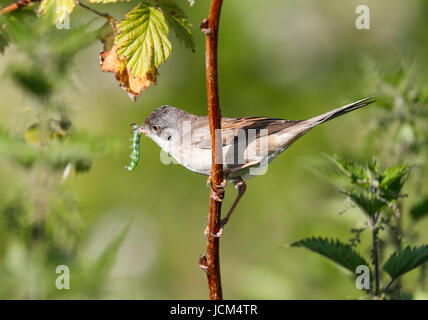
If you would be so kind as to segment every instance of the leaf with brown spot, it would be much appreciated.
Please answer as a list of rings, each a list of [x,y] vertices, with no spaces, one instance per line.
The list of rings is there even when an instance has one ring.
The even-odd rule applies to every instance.
[[[125,89],[129,96],[130,96],[131,100],[135,101],[137,96],[141,95],[141,91],[147,89],[150,85],[152,83],[156,84],[157,69],[153,68],[148,71],[143,78],[132,75],[130,68],[126,66],[126,62],[125,59],[120,59],[117,53],[118,45],[114,45],[110,50],[101,52],[100,54],[101,62],[101,67],[102,71],[107,72],[111,72],[115,74],[116,79],[120,82],[120,86]]]
[[[127,67],[125,58],[121,59],[117,53],[118,47],[114,42],[114,38],[116,33],[116,25],[113,25],[108,22],[100,29],[99,36],[100,40],[103,42],[104,50],[100,53],[101,63],[101,68],[103,72],[111,72],[115,74],[116,79],[120,82],[120,86],[127,92],[132,101],[135,101],[137,96],[139,96],[143,90],[147,89],[150,85],[152,83],[156,84],[157,76],[157,68],[150,68],[143,77],[136,76],[132,75],[129,67]]]

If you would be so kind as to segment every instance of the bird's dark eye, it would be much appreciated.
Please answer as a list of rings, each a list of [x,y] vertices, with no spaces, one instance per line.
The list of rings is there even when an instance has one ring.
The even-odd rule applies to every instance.
[[[159,131],[159,127],[156,125],[152,125],[151,128],[153,132],[158,132]]]
[[[167,140],[170,141],[172,137],[170,136],[168,136]]]

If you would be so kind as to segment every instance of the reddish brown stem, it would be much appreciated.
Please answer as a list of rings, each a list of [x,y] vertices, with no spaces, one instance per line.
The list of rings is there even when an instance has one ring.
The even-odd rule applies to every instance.
[[[0,14],[4,15],[19,9],[22,7],[29,5],[30,3],[39,1],[41,0],[19,0],[9,5],[2,9],[1,8]]]
[[[19,0],[1,9],[0,14],[4,15],[17,10],[25,6],[27,6],[35,2],[39,2],[42,0]],[[75,4],[80,6],[92,12],[93,13],[105,18],[112,22],[113,21],[113,17],[112,17],[108,14],[100,12],[82,3],[78,0],[74,0]]]
[[[212,0],[210,8],[208,20],[204,20],[201,26],[202,30],[205,34],[206,50],[206,76],[207,86],[208,112],[212,145],[212,159],[211,182],[212,186],[210,194],[208,225],[209,233],[208,232],[207,252],[204,263],[208,281],[209,293],[210,300],[223,300],[220,270],[219,249],[219,238],[214,236],[220,231],[221,211],[221,202],[214,195],[216,194],[222,196],[224,191],[222,186],[223,178],[223,172],[222,161],[216,161],[216,159],[222,159],[222,140],[220,132],[221,126],[221,112],[219,104],[218,87],[217,58],[217,52],[218,30],[222,0]]]

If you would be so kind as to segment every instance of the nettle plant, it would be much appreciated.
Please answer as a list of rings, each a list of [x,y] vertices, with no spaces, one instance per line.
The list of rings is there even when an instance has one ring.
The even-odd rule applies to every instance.
[[[15,93],[23,98],[24,103],[12,127],[4,123],[0,126],[0,160],[8,186],[4,188],[0,203],[0,281],[5,284],[0,293],[1,297],[36,298],[48,298],[68,295],[55,287],[56,267],[64,264],[73,270],[73,286],[78,294],[90,297],[100,297],[109,273],[114,264],[117,251],[129,227],[124,227],[122,231],[107,244],[104,251],[92,261],[85,259],[83,253],[84,243],[80,240],[88,235],[91,230],[87,222],[88,209],[83,208],[69,188],[67,183],[72,176],[91,170],[94,159],[109,156],[117,151],[116,141],[110,137],[95,137],[75,127],[69,116],[71,107],[62,93],[66,87],[73,86],[72,75],[73,60],[78,53],[99,39],[104,29],[91,30],[87,24],[67,30],[59,30],[52,25],[52,20],[38,16],[37,7],[24,7],[0,16],[0,51],[4,56],[4,65],[3,81],[13,81]],[[20,281],[25,274],[31,274],[33,270],[38,276],[31,279],[38,291],[34,292],[28,281]]]
[[[403,63],[387,70],[380,69],[372,59],[367,58],[363,60],[362,72],[363,86],[371,88],[371,92],[376,92],[377,103],[380,107],[375,109],[376,114],[372,114],[371,120],[373,124],[372,129],[368,131],[367,142],[368,152],[376,151],[386,164],[408,161],[413,162],[412,169],[416,173],[410,187],[413,196],[417,197],[418,201],[413,204],[409,213],[414,224],[428,214],[428,195],[424,193],[425,175],[424,168],[427,157],[428,145],[428,86],[426,86],[425,81],[416,75],[417,64]]]
[[[412,247],[404,233],[396,227],[396,220],[402,215],[397,203],[407,196],[401,192],[409,176],[411,165],[407,164],[396,165],[383,170],[380,169],[378,161],[374,159],[367,163],[360,163],[335,156],[330,158],[335,165],[346,178],[347,186],[343,192],[350,201],[350,205],[346,206],[342,213],[352,206],[356,206],[364,217],[364,224],[360,227],[351,229],[352,237],[348,243],[326,238],[318,237],[308,238],[292,243],[292,246],[306,248],[327,258],[349,271],[356,277],[356,284],[359,289],[365,289],[369,296],[380,298],[402,298],[407,297],[403,290],[398,278],[428,261],[428,245]],[[399,248],[395,250],[382,265],[381,252],[388,243],[388,239],[383,239],[385,228],[395,237],[391,242],[400,244]],[[369,258],[364,257],[356,250],[361,244],[361,235],[366,230],[370,230],[371,236],[371,254]],[[388,274],[389,280],[381,287],[381,276],[382,270]]]

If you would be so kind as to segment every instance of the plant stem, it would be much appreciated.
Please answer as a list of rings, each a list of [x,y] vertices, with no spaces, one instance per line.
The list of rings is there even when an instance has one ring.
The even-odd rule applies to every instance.
[[[384,287],[383,292],[387,292],[395,280],[396,279],[393,279]]]
[[[41,0],[19,0],[1,9],[0,14],[4,15],[19,9],[22,7],[29,5],[30,3],[39,1]]]
[[[0,14],[4,15],[17,10],[21,8],[22,7],[27,6],[34,2],[38,2],[42,0],[19,0],[1,9]],[[107,20],[112,21],[113,17],[108,14],[104,13],[102,13],[84,4],[78,0],[74,0],[75,4],[80,6],[85,9],[88,10],[97,15],[107,19]]]
[[[107,20],[112,21],[113,19],[113,17],[106,13],[102,13],[84,4],[78,0],[74,0],[75,4],[80,6],[85,9],[92,12],[93,13],[97,15],[107,19]]]
[[[372,246],[373,246],[372,250],[373,254],[373,263],[375,270],[375,295],[378,296],[379,294],[379,288],[380,284],[379,277],[379,267],[378,246],[378,237],[377,239],[378,230],[376,226],[377,219],[373,219],[371,220],[372,228]]]
[[[216,159],[222,159],[221,116],[221,112],[219,104],[217,62],[217,54],[218,30],[222,0],[212,0],[210,8],[208,20],[204,20],[201,26],[202,30],[205,34],[206,50],[206,72],[208,111],[212,148],[211,190],[210,195],[208,225],[208,234],[207,251],[206,256],[199,262],[203,261],[203,267],[206,272],[208,281],[209,294],[210,300],[223,300],[220,270],[219,249],[219,237],[214,236],[219,232],[221,220],[221,201],[215,199],[215,195],[223,195],[224,190],[221,186],[223,182],[223,172],[222,161],[216,161]]]

